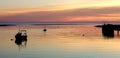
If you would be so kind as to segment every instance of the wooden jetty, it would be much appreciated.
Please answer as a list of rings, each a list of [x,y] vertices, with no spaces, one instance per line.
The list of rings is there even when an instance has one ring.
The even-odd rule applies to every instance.
[[[120,25],[115,24],[117,25],[113,24],[104,24],[102,25],[98,25],[95,27],[101,27],[102,29],[102,34],[105,36],[110,37],[114,37],[114,31],[117,31],[117,34],[119,37]]]

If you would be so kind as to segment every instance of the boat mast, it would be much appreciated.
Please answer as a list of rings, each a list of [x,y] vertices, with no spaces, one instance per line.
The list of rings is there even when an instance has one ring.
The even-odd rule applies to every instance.
[[[20,31],[20,26],[18,26],[19,28],[19,33]]]

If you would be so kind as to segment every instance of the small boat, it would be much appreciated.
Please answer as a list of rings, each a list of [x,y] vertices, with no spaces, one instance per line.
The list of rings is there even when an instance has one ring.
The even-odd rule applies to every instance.
[[[19,30],[19,31],[15,36],[15,38],[18,38],[22,37],[26,38],[27,36],[26,30]]]
[[[19,49],[20,52],[21,47],[26,47],[27,43],[27,34],[26,30],[19,30],[19,31],[15,36],[15,44],[18,45]]]
[[[27,41],[27,34],[26,30],[19,30],[19,31],[15,36],[16,40],[21,41]]]
[[[48,29],[43,29],[44,32],[48,31],[46,30]]]
[[[45,25],[43,31],[46,32],[47,30]]]

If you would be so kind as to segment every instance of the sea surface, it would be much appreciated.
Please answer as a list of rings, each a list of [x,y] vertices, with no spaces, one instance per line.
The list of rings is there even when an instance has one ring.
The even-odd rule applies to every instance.
[[[45,26],[43,25],[36,25],[38,26],[32,25],[27,25],[25,26],[12,26],[0,27],[0,58],[120,58],[120,37],[116,35],[116,31],[115,33],[115,37],[113,38],[107,38],[102,36],[101,28],[99,28],[93,27],[96,25],[46,25],[46,27],[47,31],[45,33],[43,30]],[[19,30],[19,28],[23,30],[27,30],[27,41],[24,42],[20,44],[15,43],[15,36],[16,34]]]

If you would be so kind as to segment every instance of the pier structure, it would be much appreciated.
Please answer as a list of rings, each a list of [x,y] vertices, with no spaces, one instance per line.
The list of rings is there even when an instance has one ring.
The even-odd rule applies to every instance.
[[[105,25],[99,25],[95,27],[101,27],[102,28],[102,32],[103,36],[110,37],[114,37],[114,33],[116,33],[113,31],[117,31],[117,34],[119,37],[120,25],[107,24],[103,24]]]

